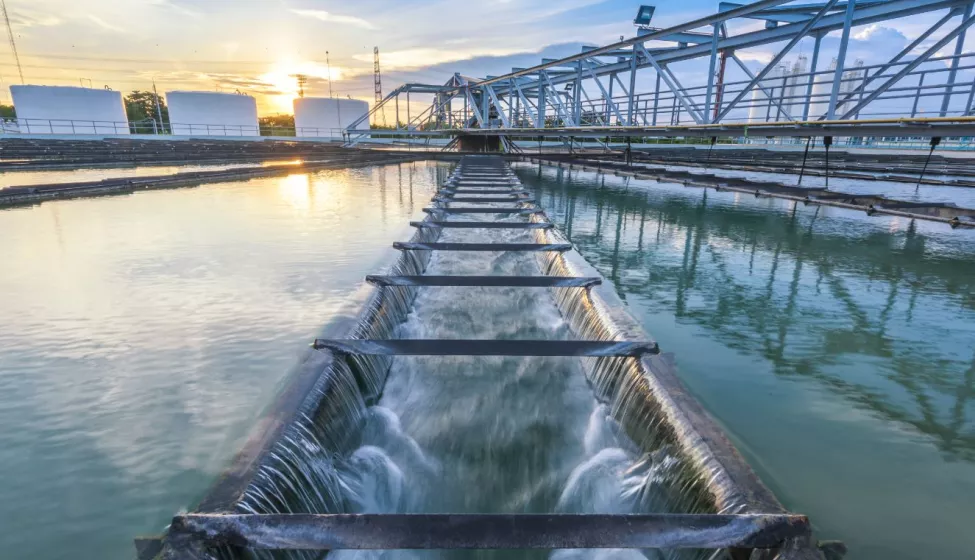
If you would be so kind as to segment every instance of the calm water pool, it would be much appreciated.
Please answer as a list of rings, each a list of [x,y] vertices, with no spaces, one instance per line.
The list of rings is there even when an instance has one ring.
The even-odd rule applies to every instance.
[[[193,503],[211,483],[309,340],[351,291],[388,256],[389,243],[409,237],[408,220],[415,219],[448,167],[420,164],[317,173],[122,196],[45,203],[41,206],[0,211],[0,421],[0,558],[131,558],[133,535],[158,532],[175,512]],[[975,493],[975,232],[825,208],[794,207],[781,201],[521,164],[518,173],[558,225],[613,284],[665,351],[675,352],[684,381],[722,423],[761,476],[787,506],[812,516],[821,537],[846,540],[853,559],[966,558],[975,547],[969,524]]]
[[[868,219],[853,211],[799,206],[794,212],[791,203],[584,172],[523,165],[517,171],[552,218],[590,262],[608,278],[665,351],[675,352],[684,381],[726,428],[763,479],[789,508],[810,515],[822,538],[847,541],[852,559],[897,559],[970,558],[975,545],[971,524],[975,485],[975,232],[889,218]]]
[[[100,560],[133,558],[132,536],[159,532],[175,512],[192,504],[212,482],[298,356],[332,312],[386,256],[391,242],[410,237],[408,221],[422,216],[421,209],[445,169],[430,163],[305,174],[131,195],[55,202],[0,213],[0,421],[0,557],[13,559],[96,558]]]

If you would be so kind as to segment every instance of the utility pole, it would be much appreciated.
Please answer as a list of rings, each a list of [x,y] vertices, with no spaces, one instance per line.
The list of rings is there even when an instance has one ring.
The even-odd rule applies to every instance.
[[[298,93],[300,98],[304,98],[304,88],[307,83],[307,75],[303,74],[295,74],[294,76],[296,79],[298,87]]]
[[[25,84],[25,82],[19,57],[16,46],[15,39],[11,26],[6,6],[5,0],[0,0],[0,5],[5,23],[8,36],[17,67],[20,79],[22,84]]]
[[[383,98],[382,90],[379,51],[378,45],[374,49],[374,82],[375,104],[377,105],[382,102]],[[385,111],[382,111],[381,117],[383,121],[384,127],[386,123],[385,116]],[[396,126],[398,127],[398,114]]]
[[[326,67],[327,71],[328,89],[328,94],[329,98],[332,98],[332,94],[331,75],[330,70],[329,53],[330,52],[326,51]]]

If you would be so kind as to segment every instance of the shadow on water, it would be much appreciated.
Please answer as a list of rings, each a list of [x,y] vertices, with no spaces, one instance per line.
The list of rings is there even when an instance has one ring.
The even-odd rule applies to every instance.
[[[541,166],[520,166],[516,170],[556,224],[632,305],[650,307],[649,313],[670,313],[678,324],[692,324],[719,343],[742,354],[766,360],[779,378],[810,379],[862,410],[928,437],[947,460],[975,461],[975,361],[971,343],[975,334],[975,258],[962,248],[972,232],[954,232],[933,226],[831,214],[825,209],[744,196]],[[654,332],[664,346],[667,332]]]

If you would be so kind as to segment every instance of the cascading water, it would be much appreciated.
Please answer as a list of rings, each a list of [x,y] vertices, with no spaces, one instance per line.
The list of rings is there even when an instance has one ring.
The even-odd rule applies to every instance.
[[[573,513],[713,512],[718,509],[705,477],[675,444],[673,430],[666,425],[635,358],[491,357],[358,357],[332,360],[298,418],[273,447],[235,508],[240,513],[391,513],[396,512]],[[437,287],[427,288],[383,287],[369,300],[353,338],[612,340],[619,335],[585,290],[574,288]],[[513,252],[480,253],[406,251],[390,272],[395,274],[482,275],[564,274],[574,266],[558,255],[542,257]],[[479,242],[553,242],[549,232],[495,229],[453,229],[419,228],[412,241]],[[579,558],[719,558],[725,553],[709,551],[564,550],[519,552],[523,557]],[[495,551],[333,551],[328,556],[375,558],[390,556],[434,557],[462,555],[489,556]],[[216,552],[220,557],[321,558],[325,553],[226,550]],[[449,219],[461,221],[485,220],[485,214],[455,214]],[[518,221],[524,217],[487,216]]]

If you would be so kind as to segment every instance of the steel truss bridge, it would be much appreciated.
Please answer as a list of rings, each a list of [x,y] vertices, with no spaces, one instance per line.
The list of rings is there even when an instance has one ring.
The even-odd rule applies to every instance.
[[[975,82],[958,80],[963,72],[975,70],[975,53],[963,53],[966,31],[975,21],[972,0],[829,0],[824,3],[798,4],[788,0],[763,0],[748,4],[721,2],[716,14],[666,28],[640,28],[637,36],[599,47],[585,45],[580,53],[558,59],[545,59],[531,68],[513,68],[505,75],[473,78],[456,73],[443,85],[407,83],[394,90],[346,130],[350,146],[380,133],[386,137],[453,137],[450,147],[463,135],[498,136],[507,149],[515,137],[558,137],[571,144],[572,138],[629,137],[868,136],[897,137],[951,137],[975,135]],[[884,63],[868,65],[848,60],[847,52],[854,29],[929,13],[932,24]],[[806,37],[812,40],[811,56],[801,55],[791,71],[782,64]],[[370,129],[370,119],[381,111],[395,114],[395,130]],[[776,53],[757,73],[745,63],[756,48]],[[840,33],[838,50],[821,48],[825,36],[835,31]],[[410,109],[419,98],[426,108],[417,115]],[[692,84],[687,76],[706,77]],[[827,53],[834,56],[832,64],[825,60]]]

